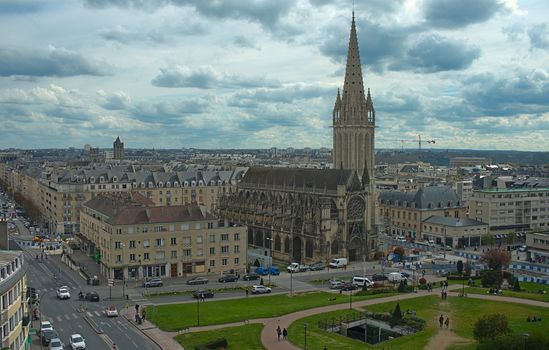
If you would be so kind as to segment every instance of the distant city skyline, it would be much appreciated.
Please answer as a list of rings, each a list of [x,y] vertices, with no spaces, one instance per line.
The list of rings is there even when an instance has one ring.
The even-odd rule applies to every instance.
[[[0,148],[82,148],[84,144],[109,149],[118,135],[127,148],[237,148],[332,148],[332,112],[338,87],[342,88],[353,4],[351,0],[205,1],[86,0],[82,1],[12,0],[0,2],[0,91]],[[424,148],[516,150],[548,151],[549,147],[549,24],[549,8],[544,1],[494,0],[373,0],[354,3],[365,87],[371,88],[377,119],[376,148],[401,148],[399,140],[436,139],[436,144]]]

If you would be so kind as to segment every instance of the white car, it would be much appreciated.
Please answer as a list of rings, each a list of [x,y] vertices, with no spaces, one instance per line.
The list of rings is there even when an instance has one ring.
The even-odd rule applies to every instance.
[[[71,297],[68,287],[64,286],[63,286],[58,289],[57,290],[57,297],[60,299],[70,299]]]
[[[72,350],[77,350],[86,349],[85,339],[79,334],[72,334],[70,338],[70,345]]]
[[[40,327],[40,332],[47,330],[49,330],[53,331],[53,327],[50,321],[42,321]]]
[[[64,348],[63,344],[59,338],[54,338],[50,340],[49,350],[63,350]]]
[[[271,293],[271,288],[263,286],[264,285],[253,285],[251,291],[252,294],[258,294]]]
[[[107,317],[116,317],[118,316],[118,312],[116,306],[114,305],[109,305],[106,310],[105,312]]]

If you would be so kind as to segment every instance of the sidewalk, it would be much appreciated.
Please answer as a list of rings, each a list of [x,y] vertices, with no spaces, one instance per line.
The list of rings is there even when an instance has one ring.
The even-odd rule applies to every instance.
[[[163,331],[158,328],[153,324],[147,320],[143,321],[142,324],[136,324],[134,317],[135,317],[135,313],[130,311],[123,316],[135,327],[155,343],[163,350],[180,350],[184,348],[173,339],[178,334],[175,332],[167,332]]]

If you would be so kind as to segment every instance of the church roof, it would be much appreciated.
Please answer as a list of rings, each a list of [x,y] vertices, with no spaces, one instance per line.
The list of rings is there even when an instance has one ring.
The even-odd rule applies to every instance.
[[[326,188],[328,190],[337,190],[337,185],[347,185],[351,184],[352,180],[356,176],[354,170],[334,169],[320,169],[298,168],[277,168],[255,167],[249,169],[246,173],[241,182],[243,186],[249,185],[280,186],[302,188],[315,188],[319,190]]]
[[[407,207],[411,208],[432,210],[436,209],[445,208],[461,207],[463,206],[453,188],[445,186],[427,186],[415,192],[387,191],[382,191],[379,196],[379,202],[383,204],[399,207]]]

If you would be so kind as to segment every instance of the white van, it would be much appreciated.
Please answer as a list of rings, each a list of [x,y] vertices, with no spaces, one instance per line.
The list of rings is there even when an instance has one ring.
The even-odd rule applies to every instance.
[[[341,268],[345,267],[347,265],[348,261],[346,258],[335,258],[337,259],[333,259],[329,264],[329,267],[334,269]]]
[[[390,282],[399,282],[403,280],[406,280],[406,276],[405,278],[400,272],[392,272],[387,275],[389,283]]]
[[[352,284],[356,285],[358,287],[365,287],[369,288],[369,287],[373,286],[373,282],[367,278],[366,277],[358,276],[354,276],[352,280]]]

